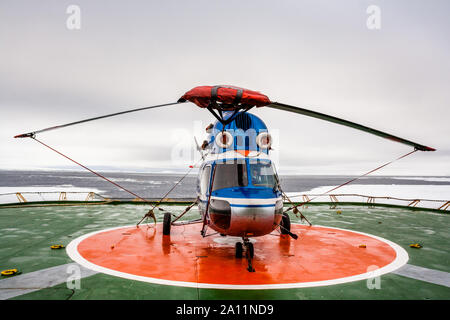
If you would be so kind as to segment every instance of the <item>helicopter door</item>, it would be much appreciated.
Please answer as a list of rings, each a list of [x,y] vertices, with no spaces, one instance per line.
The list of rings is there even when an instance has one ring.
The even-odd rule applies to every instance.
[[[210,180],[211,170],[211,165],[206,165],[208,166],[205,166],[201,175],[200,182],[200,194],[202,198],[207,197]]]

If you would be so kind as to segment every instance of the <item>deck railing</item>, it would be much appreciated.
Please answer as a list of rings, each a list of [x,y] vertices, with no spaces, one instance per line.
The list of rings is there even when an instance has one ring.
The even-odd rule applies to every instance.
[[[107,201],[109,199],[105,197],[94,192],[60,191],[45,191],[41,192],[18,192],[6,193],[0,194],[0,204],[20,203],[24,204],[25,203],[52,202],[58,201],[62,202],[66,201],[89,202]]]
[[[307,194],[290,192],[288,196],[291,201],[297,204],[305,203],[304,207],[310,204],[325,203],[335,207],[340,204],[349,203],[373,205],[385,205],[402,206],[412,208],[417,208],[430,209],[442,211],[450,211],[450,200],[444,200],[409,198],[404,198],[385,196],[376,196],[357,194]],[[116,203],[127,202],[140,203],[134,199],[112,199],[94,192],[46,191],[48,192],[17,192],[0,194],[0,206],[3,207],[23,205],[35,205],[52,203],[55,204],[73,204],[77,203],[86,204]],[[162,201],[174,204],[178,202],[189,202],[195,200],[186,198],[180,199],[173,198]],[[159,199],[147,199],[151,201],[156,201]]]
[[[450,206],[450,201],[446,200],[409,198],[404,198],[385,196],[376,196],[357,194],[329,194],[325,195],[321,194],[298,194],[290,193],[289,198],[294,202],[299,203],[306,202],[305,205],[309,203],[319,203],[323,202],[328,203],[337,204],[341,202],[350,203],[366,203],[369,205],[375,205],[379,204],[386,205],[393,205],[404,206],[414,208],[423,208],[441,210],[446,211]]]

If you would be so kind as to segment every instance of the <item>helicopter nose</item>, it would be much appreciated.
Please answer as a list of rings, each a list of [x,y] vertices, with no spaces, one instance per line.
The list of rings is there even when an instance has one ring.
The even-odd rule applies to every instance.
[[[231,222],[229,232],[237,236],[261,236],[272,232],[276,224],[276,212],[277,200],[273,198],[273,201],[264,201],[264,203],[257,204],[240,204],[232,203],[231,206],[232,213],[231,218]]]

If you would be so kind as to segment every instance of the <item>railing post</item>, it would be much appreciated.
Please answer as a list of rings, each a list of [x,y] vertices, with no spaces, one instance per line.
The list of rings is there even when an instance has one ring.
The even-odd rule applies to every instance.
[[[19,202],[23,202],[23,203],[27,202],[26,200],[21,193],[16,193],[17,199],[18,197]]]

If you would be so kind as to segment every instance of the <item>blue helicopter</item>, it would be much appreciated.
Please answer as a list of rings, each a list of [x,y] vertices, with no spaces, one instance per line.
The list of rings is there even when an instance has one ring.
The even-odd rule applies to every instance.
[[[204,142],[202,150],[210,150],[200,167],[197,186],[198,207],[205,222],[201,232],[204,237],[208,226],[222,235],[241,237],[244,242],[236,242],[236,257],[241,258],[244,248],[248,259],[253,258],[254,250],[249,238],[260,236],[270,233],[280,227],[283,234],[289,234],[296,239],[298,237],[290,232],[289,216],[285,214],[283,219],[283,200],[278,177],[273,164],[269,156],[272,142],[272,138],[264,122],[255,115],[245,112],[238,112],[232,121],[225,125],[218,121],[209,128],[210,134],[209,139]],[[224,117],[225,121],[232,117],[232,112],[225,112]]]
[[[185,93],[177,102],[128,110],[47,128],[15,136],[15,138],[31,138],[100,177],[146,202],[146,200],[105,177],[68,157],[37,139],[36,134],[82,123],[133,112],[191,102],[202,108],[207,109],[217,120],[207,127],[208,137],[198,149],[202,156],[197,185],[197,200],[178,216],[166,211],[163,220],[163,235],[168,236],[173,226],[195,223],[202,223],[201,235],[206,238],[209,227],[221,235],[238,237],[243,240],[235,243],[235,258],[247,257],[248,263],[248,271],[253,272],[252,261],[254,254],[254,248],[249,238],[263,236],[277,230],[283,235],[296,239],[299,237],[290,231],[290,219],[287,213],[291,208],[298,215],[297,204],[283,211],[284,200],[288,198],[280,186],[280,180],[270,156],[272,138],[266,125],[259,117],[248,112],[252,108],[267,107],[308,116],[361,130],[384,138],[414,147],[414,151],[435,151],[435,149],[374,129],[352,122],[332,116],[306,109],[271,101],[267,96],[258,92],[238,87],[220,85],[222,86],[202,86],[196,87]],[[202,218],[190,221],[177,221],[197,203]],[[138,224],[145,218],[152,217],[157,222],[153,211],[161,202],[154,205]],[[301,217],[309,221],[300,213]]]

